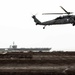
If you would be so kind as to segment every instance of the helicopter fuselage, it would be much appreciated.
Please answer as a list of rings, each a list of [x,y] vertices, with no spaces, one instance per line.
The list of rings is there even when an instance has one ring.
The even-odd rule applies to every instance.
[[[45,25],[43,26],[49,25],[53,25],[66,24],[73,24],[74,27],[75,24],[75,15],[72,15],[60,16],[52,20],[47,21],[43,22],[39,21],[34,14],[32,17],[34,20],[37,26],[38,25]]]
[[[65,16],[60,16],[52,20],[47,21],[39,23],[41,24],[39,25],[54,25],[59,24],[57,25],[62,24],[71,24],[69,23],[74,24],[75,24],[75,15],[69,15]]]

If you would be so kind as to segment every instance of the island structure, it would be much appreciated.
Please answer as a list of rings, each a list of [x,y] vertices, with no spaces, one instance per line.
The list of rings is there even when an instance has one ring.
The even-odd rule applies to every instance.
[[[0,48],[0,75],[74,75],[75,73],[75,52],[66,52],[56,51],[50,52],[51,48],[17,48],[17,45],[13,44],[10,48]]]

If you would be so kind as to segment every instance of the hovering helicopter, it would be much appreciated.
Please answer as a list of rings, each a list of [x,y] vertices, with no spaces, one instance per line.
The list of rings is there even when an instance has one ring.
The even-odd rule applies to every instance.
[[[49,25],[55,25],[59,24],[57,25],[62,24],[73,24],[71,25],[75,26],[75,15],[70,15],[74,12],[69,12],[65,10],[61,5],[60,7],[66,12],[64,13],[43,13],[42,15],[57,14],[59,15],[64,14],[68,14],[64,16],[60,16],[52,20],[47,21],[43,22],[39,21],[34,14],[32,17],[33,18],[35,23],[37,24],[35,25],[43,25],[44,27],[43,28],[44,30],[46,26]]]

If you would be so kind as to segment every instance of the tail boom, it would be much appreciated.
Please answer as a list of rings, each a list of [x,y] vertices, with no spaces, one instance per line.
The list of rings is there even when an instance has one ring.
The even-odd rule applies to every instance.
[[[41,25],[41,22],[37,19],[35,15],[33,15],[32,18],[33,18],[35,23],[36,23],[37,26],[38,24]]]

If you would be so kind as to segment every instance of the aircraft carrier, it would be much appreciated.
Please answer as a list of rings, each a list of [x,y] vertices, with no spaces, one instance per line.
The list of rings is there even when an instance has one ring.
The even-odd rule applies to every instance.
[[[17,48],[17,45],[14,45],[10,48],[0,48],[0,75],[74,75],[75,73],[75,52],[60,52],[62,51],[58,52],[60,51],[56,52],[50,52],[51,48]]]

